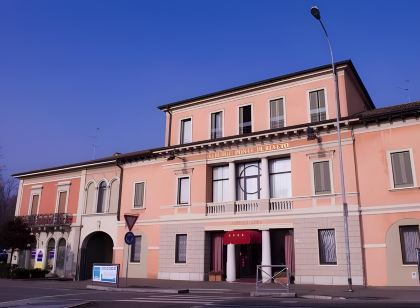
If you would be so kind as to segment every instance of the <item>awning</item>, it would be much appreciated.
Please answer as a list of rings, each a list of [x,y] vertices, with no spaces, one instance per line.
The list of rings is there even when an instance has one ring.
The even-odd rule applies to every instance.
[[[260,244],[261,242],[261,232],[257,230],[234,230],[236,231],[231,231],[225,232],[223,239],[223,244],[227,245],[228,244]]]

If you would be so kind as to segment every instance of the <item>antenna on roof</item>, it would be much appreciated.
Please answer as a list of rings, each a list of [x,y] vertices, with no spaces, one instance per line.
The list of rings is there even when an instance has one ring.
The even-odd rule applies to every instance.
[[[92,159],[94,160],[96,157],[96,149],[98,145],[96,143],[99,133],[100,128],[98,127],[97,127],[94,135],[89,136],[91,139],[92,137],[92,145],[91,143],[92,149]]]
[[[404,87],[400,87],[398,86],[396,87],[407,92],[408,102],[409,103],[411,103],[411,97],[409,88],[409,84],[410,80],[409,81],[408,79],[404,81],[407,83],[407,86],[403,88]]]

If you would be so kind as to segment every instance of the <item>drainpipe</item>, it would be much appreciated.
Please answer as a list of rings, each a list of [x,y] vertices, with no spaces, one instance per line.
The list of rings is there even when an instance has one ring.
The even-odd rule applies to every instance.
[[[170,146],[171,144],[171,136],[172,120],[172,111],[168,108],[167,112],[169,113],[169,126],[168,133],[167,146]]]
[[[119,152],[115,155],[117,156],[116,163],[117,166],[120,170],[120,180],[119,191],[118,202],[117,217],[117,221],[120,221],[120,212],[121,206],[122,192],[123,178],[123,174],[124,170],[118,159]]]

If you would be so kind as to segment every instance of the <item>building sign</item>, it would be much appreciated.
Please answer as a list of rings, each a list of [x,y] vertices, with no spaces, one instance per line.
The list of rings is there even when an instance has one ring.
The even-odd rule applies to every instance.
[[[289,143],[277,143],[279,144],[275,144],[259,145],[257,146],[238,149],[222,151],[207,154],[207,159],[214,159],[226,157],[238,156],[243,155],[254,154],[263,152],[267,152],[280,150],[284,150],[288,148],[289,148]]]
[[[118,265],[100,265],[94,264],[93,268],[92,281],[95,282],[109,283],[116,284],[118,283]]]
[[[42,249],[37,249],[36,254],[35,260],[35,264],[34,268],[38,268],[42,269],[44,266],[44,250]]]

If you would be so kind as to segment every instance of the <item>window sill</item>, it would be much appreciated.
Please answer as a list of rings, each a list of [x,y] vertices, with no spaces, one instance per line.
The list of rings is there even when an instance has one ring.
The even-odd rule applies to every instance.
[[[417,264],[401,264],[402,267],[416,267],[417,269]]]
[[[130,260],[129,265],[141,265],[141,262],[131,262]]]
[[[391,192],[396,191],[407,190],[411,190],[420,189],[420,187],[418,186],[412,186],[410,187],[393,188],[389,188],[388,190]]]
[[[187,207],[191,206],[191,204],[177,204],[172,207],[176,208],[180,208]]]
[[[146,210],[146,207],[133,207],[130,209],[135,210]]]

